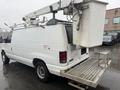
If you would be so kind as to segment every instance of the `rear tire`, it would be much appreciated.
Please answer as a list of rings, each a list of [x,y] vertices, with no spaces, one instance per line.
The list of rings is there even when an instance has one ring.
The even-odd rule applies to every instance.
[[[4,65],[9,64],[10,60],[6,55],[5,52],[2,52],[1,55],[2,61]]]
[[[40,81],[44,82],[48,82],[49,76],[49,72],[46,65],[44,65],[46,64],[42,62],[38,62],[36,65],[36,71],[38,78],[39,76]]]

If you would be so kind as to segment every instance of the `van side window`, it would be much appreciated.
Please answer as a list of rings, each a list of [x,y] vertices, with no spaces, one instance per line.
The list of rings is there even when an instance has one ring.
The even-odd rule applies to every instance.
[[[11,43],[12,33],[11,31],[7,36],[8,37],[4,39],[4,42],[7,43]]]
[[[65,27],[67,35],[69,45],[70,44],[74,43],[73,42],[73,26],[70,24],[66,24]]]

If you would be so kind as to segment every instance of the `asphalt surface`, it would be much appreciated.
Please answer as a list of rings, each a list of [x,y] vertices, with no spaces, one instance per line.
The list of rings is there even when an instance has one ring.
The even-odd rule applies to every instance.
[[[0,90],[77,90],[77,89],[68,85],[67,84],[67,79],[62,78],[57,76],[51,76],[49,83],[44,83],[40,82],[36,74],[34,69],[30,67],[17,62],[10,62],[10,64],[5,66],[2,64],[1,57],[0,59]],[[116,44],[118,45],[111,46],[107,46],[96,48],[96,50],[104,50],[106,49],[111,51],[112,64],[111,65],[108,69],[104,74],[102,79],[99,84],[96,88],[90,88],[87,90],[120,90],[120,44]],[[93,51],[93,50],[94,49],[90,50]]]

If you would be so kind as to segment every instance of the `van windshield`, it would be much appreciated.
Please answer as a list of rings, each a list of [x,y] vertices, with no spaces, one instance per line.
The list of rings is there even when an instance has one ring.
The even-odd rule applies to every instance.
[[[65,24],[66,34],[67,32],[68,43],[71,44],[73,43],[73,28],[72,24]]]

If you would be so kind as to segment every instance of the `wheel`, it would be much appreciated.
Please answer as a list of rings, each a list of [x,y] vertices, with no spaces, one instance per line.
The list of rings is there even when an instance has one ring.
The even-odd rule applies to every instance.
[[[4,52],[2,52],[1,55],[3,64],[9,64],[10,59],[8,58]]]
[[[48,82],[49,76],[49,72],[46,65],[42,62],[38,62],[36,65],[36,71],[38,78],[39,76],[40,81],[44,82]]]

